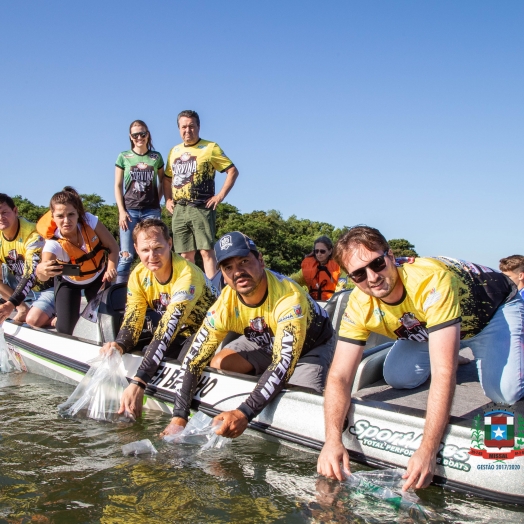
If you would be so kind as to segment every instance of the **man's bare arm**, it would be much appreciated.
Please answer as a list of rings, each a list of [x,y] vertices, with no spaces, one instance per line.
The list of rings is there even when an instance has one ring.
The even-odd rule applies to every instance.
[[[428,397],[426,418],[423,436],[420,447],[409,460],[406,473],[403,478],[407,479],[402,489],[407,490],[411,485],[417,489],[429,486],[434,474],[436,466],[436,455],[444,432],[447,426],[456,384],[456,373],[460,343],[460,324],[456,324],[430,333],[429,338],[429,349],[431,369],[431,383]]]
[[[164,196],[165,200],[166,207],[171,214],[173,214],[174,204],[172,198],[172,178],[165,176],[165,172],[162,180]]]
[[[206,202],[206,207],[209,208],[216,209],[217,205],[223,201],[232,188],[239,174],[238,170],[235,166],[231,166],[226,172],[226,179],[222,188],[219,193],[218,193]]]
[[[324,446],[318,460],[317,467],[318,473],[331,478],[345,479],[340,464],[342,463],[345,469],[349,472],[349,457],[341,439],[344,423],[350,406],[351,396],[351,389],[357,369],[362,357],[363,346],[341,341],[338,341],[327,381],[324,402],[324,411],[326,438]]]

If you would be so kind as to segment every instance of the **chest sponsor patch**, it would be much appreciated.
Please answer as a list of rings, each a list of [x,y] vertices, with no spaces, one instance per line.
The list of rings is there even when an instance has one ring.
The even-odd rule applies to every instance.
[[[244,331],[244,336],[250,341],[255,343],[262,349],[268,352],[272,352],[274,336],[272,331],[265,321],[264,317],[257,317],[250,320],[250,325]]]
[[[424,342],[430,340],[426,328],[426,323],[419,321],[413,313],[409,312],[403,315],[399,320],[401,326],[394,331],[399,339],[406,339],[419,342]]]
[[[159,298],[154,300],[153,299],[152,305],[153,303],[153,308],[156,312],[161,313],[165,312],[170,302],[171,298],[169,294],[167,293],[160,293]]]
[[[192,182],[193,178],[197,171],[197,163],[196,156],[191,156],[191,153],[185,152],[178,158],[174,162],[172,166],[173,180],[173,186],[176,188],[180,188]]]

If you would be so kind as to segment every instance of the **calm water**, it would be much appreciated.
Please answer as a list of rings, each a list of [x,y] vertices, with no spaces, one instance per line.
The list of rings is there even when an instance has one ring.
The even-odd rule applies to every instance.
[[[224,449],[197,454],[198,448],[187,446],[172,447],[157,440],[156,436],[165,426],[170,417],[156,412],[146,413],[140,422],[130,426],[61,419],[55,407],[71,393],[72,387],[30,374],[0,375],[0,523],[128,523],[208,522],[263,523],[416,522],[404,511],[399,511],[385,503],[361,494],[356,494],[340,483],[319,479],[315,473],[317,455],[302,449],[294,449],[250,435],[243,436]],[[430,488],[419,493],[423,504],[437,512],[439,522],[524,522],[524,508],[493,503],[436,488]],[[125,458],[121,452],[121,445],[149,437],[159,451],[155,458]]]

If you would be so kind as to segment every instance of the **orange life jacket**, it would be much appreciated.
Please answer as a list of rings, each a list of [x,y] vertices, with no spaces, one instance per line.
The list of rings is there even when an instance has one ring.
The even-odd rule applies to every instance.
[[[309,289],[309,293],[311,297],[318,301],[325,301],[329,300],[335,291],[341,271],[340,267],[334,260],[330,259],[325,265],[321,265],[314,256],[307,256],[302,262],[301,267],[303,276]]]
[[[86,224],[81,225],[81,232],[87,251],[85,252],[65,238],[59,238],[55,236],[57,226],[52,217],[51,211],[47,211],[37,223],[36,229],[40,235],[46,239],[53,239],[57,241],[68,255],[72,264],[80,264],[80,276],[69,276],[72,280],[80,282],[90,278],[104,267],[105,263],[105,257],[107,250],[102,244],[98,236],[92,228]]]

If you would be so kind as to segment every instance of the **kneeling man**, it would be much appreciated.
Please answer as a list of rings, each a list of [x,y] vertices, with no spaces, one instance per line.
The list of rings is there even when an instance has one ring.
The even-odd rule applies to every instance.
[[[325,411],[326,441],[318,461],[318,473],[342,480],[341,462],[349,471],[349,459],[341,437],[350,402],[352,383],[362,356],[362,350],[371,331],[399,339],[392,347],[384,362],[384,379],[393,388],[414,388],[422,384],[431,376],[425,425],[420,447],[409,460],[403,489],[427,487],[431,481],[436,467],[436,456],[449,416],[455,388],[458,353],[461,345],[471,347],[477,363],[481,384],[487,397],[496,402],[512,404],[524,396],[524,304],[511,280],[503,274],[479,265],[446,257],[408,259],[408,263],[398,266],[385,238],[377,229],[357,225],[340,239],[335,248],[335,258],[355,284],[342,319],[332,368],[327,381],[324,407]]]
[[[125,316],[115,342],[105,343],[100,352],[108,352],[113,345],[122,353],[131,352],[138,341],[143,326],[146,312],[148,307],[163,314],[136,375],[123,393],[120,412],[128,411],[136,417],[141,413],[143,396],[146,385],[155,374],[164,357],[176,358],[188,349],[193,336],[202,323],[207,311],[217,298],[217,294],[209,281],[198,267],[171,251],[172,243],[167,226],[159,218],[142,220],[135,228],[133,234],[134,245],[141,262],[135,268],[129,277]]]
[[[260,413],[278,394],[287,382],[322,392],[327,371],[332,357],[334,342],[333,329],[327,313],[293,280],[264,268],[263,260],[252,240],[240,232],[233,232],[223,236],[214,246],[217,261],[227,285],[217,301],[209,311],[186,356],[175,384],[174,417],[163,434],[175,433],[187,423],[191,401],[199,378],[206,364],[220,369],[242,373],[254,373],[261,376],[255,388],[246,401],[235,410],[220,414],[215,419],[224,421],[219,434],[232,438],[241,435],[250,421]],[[243,335],[229,344],[214,357],[216,350],[229,331]]]

